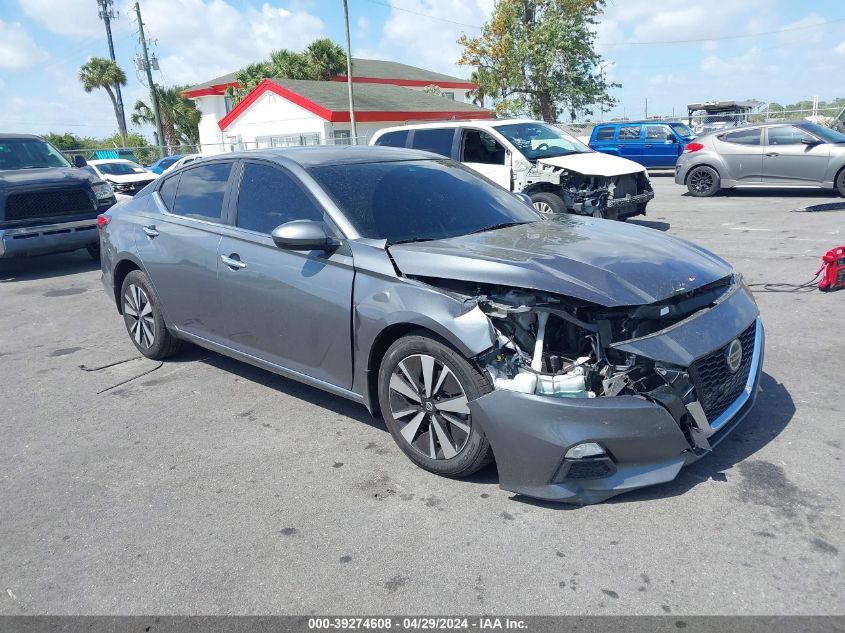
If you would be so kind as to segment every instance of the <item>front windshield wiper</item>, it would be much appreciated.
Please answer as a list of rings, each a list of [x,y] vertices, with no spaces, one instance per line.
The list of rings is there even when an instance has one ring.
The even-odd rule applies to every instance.
[[[393,241],[389,241],[386,246],[391,246],[400,244],[404,244],[424,242],[432,241],[438,238],[431,237],[419,238],[408,239]]]
[[[468,235],[491,231],[499,230],[499,229],[530,223],[528,222],[510,222],[508,223],[502,223],[487,227],[482,228],[468,233]]]

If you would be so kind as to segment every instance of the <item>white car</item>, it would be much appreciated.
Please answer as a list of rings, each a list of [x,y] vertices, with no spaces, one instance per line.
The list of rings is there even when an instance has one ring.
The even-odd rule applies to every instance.
[[[118,200],[132,198],[139,191],[159,176],[130,160],[114,158],[116,159],[101,159],[88,161],[88,165],[104,180],[111,185]]]
[[[195,161],[202,158],[201,154],[188,154],[183,156],[166,169],[165,169],[163,173],[167,173],[179,168],[187,164]]]
[[[645,167],[629,160],[596,152],[574,137],[552,125],[527,119],[506,119],[438,122],[387,128],[378,131],[370,141],[371,145],[406,147],[434,152],[462,163],[511,191],[528,195],[536,209],[544,214],[573,213],[613,219],[621,219],[645,213],[647,204],[654,195]]]

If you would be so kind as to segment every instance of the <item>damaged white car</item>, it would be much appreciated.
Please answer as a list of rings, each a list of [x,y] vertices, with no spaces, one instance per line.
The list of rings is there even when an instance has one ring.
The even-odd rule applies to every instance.
[[[597,152],[557,127],[533,120],[511,119],[429,123],[382,129],[373,136],[370,145],[405,147],[433,152],[457,160],[511,191],[529,195],[536,210],[546,215],[569,213],[621,220],[646,213],[647,204],[654,196],[646,169],[642,165],[626,159]]]

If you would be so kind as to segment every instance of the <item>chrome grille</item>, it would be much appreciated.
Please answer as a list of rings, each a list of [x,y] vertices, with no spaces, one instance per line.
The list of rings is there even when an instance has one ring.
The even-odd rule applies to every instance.
[[[690,367],[690,371],[699,401],[708,419],[712,423],[740,396],[748,381],[754,349],[756,329],[755,322],[737,337],[742,345],[742,359],[739,369],[732,373],[727,364],[727,345],[695,361]]]

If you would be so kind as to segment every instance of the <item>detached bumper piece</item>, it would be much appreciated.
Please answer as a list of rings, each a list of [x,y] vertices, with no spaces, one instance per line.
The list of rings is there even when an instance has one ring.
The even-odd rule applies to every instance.
[[[75,250],[97,243],[99,239],[96,217],[94,219],[30,227],[15,228],[0,230],[0,258],[6,258],[18,256],[27,256]]]
[[[654,194],[652,190],[641,194],[632,195],[622,198],[616,198],[608,199],[606,205],[609,208],[616,208],[634,206],[648,202],[654,198]]]

